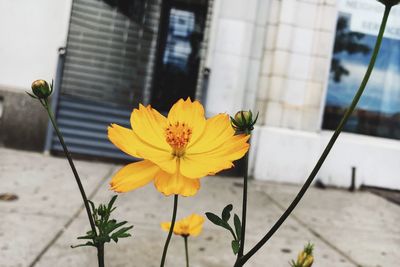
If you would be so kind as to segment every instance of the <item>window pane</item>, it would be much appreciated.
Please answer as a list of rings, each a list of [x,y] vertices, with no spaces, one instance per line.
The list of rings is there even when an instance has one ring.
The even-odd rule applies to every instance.
[[[338,17],[336,34],[333,55],[331,65],[323,124],[323,129],[335,129],[339,122],[346,108],[350,103],[363,77],[370,59],[383,12],[383,6],[377,2],[368,0],[341,0],[339,6],[341,11]],[[355,112],[345,127],[345,131],[383,137],[400,139],[400,27],[399,10],[393,8],[387,29],[377,61],[369,82]]]

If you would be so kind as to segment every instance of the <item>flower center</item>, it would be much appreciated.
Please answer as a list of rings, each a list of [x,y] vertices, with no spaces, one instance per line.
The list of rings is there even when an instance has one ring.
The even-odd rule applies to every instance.
[[[177,156],[179,157],[183,155],[186,147],[191,137],[192,133],[192,129],[188,127],[188,125],[184,123],[177,122],[174,124],[169,124],[169,125],[166,129],[166,140],[169,145],[173,148],[173,155]]]
[[[183,236],[185,235],[189,235],[189,225],[185,224],[182,224],[181,227],[182,234]]]

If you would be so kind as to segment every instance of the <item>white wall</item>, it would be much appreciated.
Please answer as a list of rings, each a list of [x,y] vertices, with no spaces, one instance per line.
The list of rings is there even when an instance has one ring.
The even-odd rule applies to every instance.
[[[394,189],[400,189],[400,143],[396,140],[346,133],[342,133],[317,176],[325,184],[342,187],[349,187],[351,182],[351,168],[356,166],[356,185],[360,186],[361,184]],[[258,128],[258,138],[254,140],[253,147],[256,151],[253,174],[256,179],[295,183],[300,184],[305,181],[332,135],[332,131],[324,131],[320,133],[315,133],[263,126]]]
[[[55,76],[59,47],[65,46],[67,36],[72,0],[0,0],[0,8],[1,12],[0,21],[0,58],[1,62],[0,73],[0,88],[14,88],[18,90],[28,90],[33,80],[40,78],[50,80]]]
[[[267,13],[269,6],[269,0],[215,0],[214,5],[210,36],[210,44],[207,57],[206,64],[211,70],[211,74],[208,87],[206,108],[208,115],[222,112],[226,112],[232,114],[241,109],[245,109],[254,108],[257,89],[258,75],[261,62]]]

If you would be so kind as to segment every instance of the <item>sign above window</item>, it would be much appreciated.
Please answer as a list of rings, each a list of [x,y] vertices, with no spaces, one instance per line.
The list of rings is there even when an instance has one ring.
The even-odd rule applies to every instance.
[[[344,13],[353,14],[349,26],[350,31],[373,35],[376,35],[379,29],[380,24],[384,10],[384,5],[376,1],[367,0],[340,0],[339,3],[339,10]],[[394,7],[389,18],[387,26],[385,30],[385,38],[400,39],[400,10]]]

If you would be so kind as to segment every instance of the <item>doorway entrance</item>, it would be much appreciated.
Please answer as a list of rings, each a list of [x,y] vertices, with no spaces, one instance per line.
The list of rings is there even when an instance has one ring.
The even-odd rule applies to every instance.
[[[201,59],[201,52],[207,16],[208,5],[208,1],[201,1],[165,0],[163,4],[159,34],[155,69],[150,104],[161,112],[167,112],[173,104],[180,98],[195,98]]]

